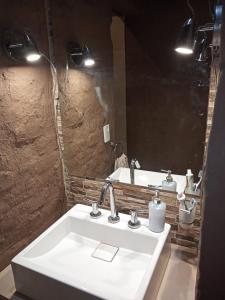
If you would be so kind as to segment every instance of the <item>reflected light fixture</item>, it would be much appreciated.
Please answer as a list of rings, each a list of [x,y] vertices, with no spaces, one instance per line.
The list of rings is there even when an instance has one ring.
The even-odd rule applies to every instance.
[[[187,20],[183,25],[179,33],[178,38],[176,44],[175,51],[181,54],[187,55],[194,54],[194,59],[199,62],[206,62],[209,57],[208,52],[209,47],[210,47],[207,33],[213,31],[217,33],[220,32],[221,25],[222,21],[221,22],[222,10],[222,5],[215,5],[215,14],[216,18],[214,24],[214,16],[213,19],[213,23],[207,23],[202,26],[195,26],[195,13],[193,8],[190,3],[190,0],[187,0],[187,5],[191,12],[192,17]],[[220,39],[220,34],[217,34],[217,44]]]
[[[194,50],[195,40],[195,28],[193,18],[189,18],[189,19],[185,21],[185,22],[180,30],[176,44],[175,51],[181,54],[188,55],[193,54]]]
[[[19,61],[35,62],[39,60],[41,57],[41,55],[34,41],[28,33],[24,32],[19,32],[11,30],[6,30],[3,34],[3,47],[7,55],[14,60]]]
[[[91,54],[91,53],[90,49],[86,46],[81,46],[78,44],[72,43],[74,44],[70,44],[68,48],[69,55],[74,64],[78,67],[91,67],[95,65],[95,61]]]
[[[26,50],[25,57],[28,62],[34,62],[38,61],[41,57],[41,56],[38,50],[36,45],[29,35],[25,33],[25,39],[26,41],[25,46]]]

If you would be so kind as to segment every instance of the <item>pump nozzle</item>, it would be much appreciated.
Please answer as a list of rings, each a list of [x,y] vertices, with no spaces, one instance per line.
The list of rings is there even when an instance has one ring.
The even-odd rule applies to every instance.
[[[172,182],[173,181],[173,177],[171,175],[172,171],[171,170],[167,170],[161,169],[162,172],[167,173],[166,179],[168,182]]]
[[[153,202],[157,204],[160,204],[161,203],[161,199],[159,197],[159,190],[157,190],[156,189],[155,194],[152,198]]]

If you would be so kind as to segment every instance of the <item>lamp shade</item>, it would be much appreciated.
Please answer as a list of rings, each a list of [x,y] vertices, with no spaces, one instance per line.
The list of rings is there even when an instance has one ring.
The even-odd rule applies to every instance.
[[[37,47],[34,41],[28,33],[24,32],[18,32],[14,30],[6,30],[3,34],[3,47],[7,56],[16,61],[23,61],[34,62],[40,59],[41,55],[39,52]]]
[[[189,18],[189,19],[185,21],[185,22],[181,28],[179,33],[178,36],[175,48],[175,51],[181,54],[188,55],[192,54],[194,50],[194,44],[195,32],[195,28],[193,18]]]
[[[86,67],[92,67],[95,63],[95,61],[93,57],[92,56],[90,49],[86,46],[81,46],[77,43],[69,43],[67,49],[70,58],[76,67],[81,67],[79,68]]]

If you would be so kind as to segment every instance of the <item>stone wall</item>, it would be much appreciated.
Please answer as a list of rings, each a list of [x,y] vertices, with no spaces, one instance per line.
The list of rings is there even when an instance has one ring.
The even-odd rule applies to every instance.
[[[44,59],[33,65],[18,63],[7,58],[1,50],[0,55],[0,270],[9,264],[11,258],[59,217],[62,213],[64,202],[64,191],[61,166],[54,122],[54,111],[51,91],[52,87],[52,80],[49,65]],[[0,29],[9,28],[20,30],[29,29],[40,50],[48,55],[48,43],[44,5],[44,1],[27,0],[13,1],[1,0],[0,5]]]
[[[52,24],[55,60],[59,78],[60,101],[61,105],[63,138],[64,138],[64,160],[69,174],[76,174],[80,176],[90,176],[103,178],[109,175],[112,169],[112,150],[109,144],[104,144],[103,137],[103,125],[110,124],[111,137],[114,141],[114,117],[113,94],[112,86],[113,80],[113,65],[112,44],[110,31],[111,19],[111,1],[97,0],[85,1],[58,0],[51,1]],[[87,45],[90,49],[96,62],[95,66],[91,68],[79,68],[71,63],[67,53],[67,47],[69,42],[77,42],[81,45]]]
[[[213,117],[215,102],[217,88],[219,77],[219,73],[220,71],[218,65],[218,61],[217,63],[218,58],[216,58],[216,61],[212,61],[210,76],[210,80],[209,97],[208,105],[207,122],[205,140],[205,156],[207,152],[207,148],[211,131],[213,119]]]

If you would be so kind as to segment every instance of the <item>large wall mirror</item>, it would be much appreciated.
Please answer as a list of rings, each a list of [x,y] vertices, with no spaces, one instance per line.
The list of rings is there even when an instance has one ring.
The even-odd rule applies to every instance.
[[[186,1],[119,1],[78,1],[69,5],[63,12],[59,10],[60,5],[53,6],[55,42],[63,46],[56,51],[59,73],[59,78],[65,163],[69,174],[77,176],[117,180],[125,182],[162,188],[162,181],[168,179],[171,185],[170,173],[164,173],[160,170],[171,170],[173,179],[179,185],[185,185],[187,169],[191,179],[191,172],[196,183],[201,179],[201,171],[203,163],[208,102],[211,57],[210,52],[211,30],[198,32],[198,42],[205,40],[204,53],[195,53],[191,55],[183,55],[174,51],[179,31],[182,25],[190,16],[194,9],[197,26],[208,24],[211,20],[209,10],[204,0],[194,1],[191,7]],[[83,49],[88,49],[96,63],[90,67],[74,62],[67,46],[69,42],[75,42]],[[64,29],[58,20],[63,16],[67,21]],[[80,27],[75,36],[73,32],[74,26]],[[109,131],[111,140],[107,141]],[[101,14],[99,9],[101,3]]]

